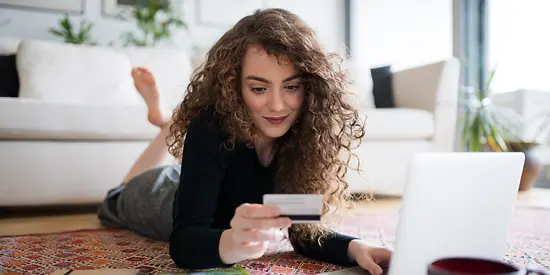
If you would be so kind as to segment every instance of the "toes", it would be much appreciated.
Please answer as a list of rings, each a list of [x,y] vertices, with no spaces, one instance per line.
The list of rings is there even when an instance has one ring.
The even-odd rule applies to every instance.
[[[154,82],[154,77],[152,73],[148,69],[141,67],[136,67],[132,69],[131,74],[133,78],[142,77],[150,81],[153,80]]]
[[[132,75],[140,75],[145,73],[149,71],[148,70],[142,67],[134,67],[133,69],[132,67],[131,73],[132,71]]]
[[[132,73],[132,77],[136,78],[142,76],[142,73],[138,70],[133,70]]]

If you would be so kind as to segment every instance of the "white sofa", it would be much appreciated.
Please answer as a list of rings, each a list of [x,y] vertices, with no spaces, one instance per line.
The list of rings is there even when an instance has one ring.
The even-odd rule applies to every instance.
[[[119,184],[133,162],[156,133],[156,129],[147,123],[145,107],[132,85],[130,71],[133,66],[148,66],[158,78],[162,93],[174,107],[181,100],[192,68],[190,58],[185,51],[172,49],[116,49],[71,45],[45,41],[0,39],[0,53],[17,52],[17,67],[21,85],[19,98],[0,98],[0,206],[93,203],[100,201],[109,189]],[[349,178],[353,192],[372,191],[383,194],[400,194],[405,178],[408,159],[416,151],[452,151],[455,128],[459,67],[455,58],[395,73],[394,78],[396,109],[374,109],[371,103],[363,103],[363,114],[367,115],[367,135],[363,144],[356,152],[360,157],[365,173],[364,177],[350,171]]]
[[[186,51],[175,49],[117,49],[82,46],[35,40],[25,40],[15,43],[15,39],[6,39],[4,44],[0,39],[0,49],[5,55],[15,51],[20,82],[20,98],[0,98],[0,206],[87,203],[97,202],[106,194],[107,190],[119,184],[134,161],[157,133],[157,129],[147,122],[146,107],[133,86],[131,68],[137,66],[146,66],[156,75],[162,93],[171,106],[175,106],[182,99],[191,71],[190,58]]]

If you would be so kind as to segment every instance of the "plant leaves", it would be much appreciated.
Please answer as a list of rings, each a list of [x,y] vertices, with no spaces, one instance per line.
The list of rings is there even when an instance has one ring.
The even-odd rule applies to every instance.
[[[79,30],[75,29],[67,13],[63,18],[59,20],[59,29],[51,28],[50,27],[49,32],[56,36],[63,38],[65,43],[80,44],[89,44],[96,43],[91,41],[91,32],[93,25],[92,23],[85,20],[81,20],[79,24]]]
[[[135,0],[132,9],[132,13],[138,28],[143,35],[143,40],[137,40],[135,34],[131,40],[128,36],[124,36],[127,45],[142,46],[149,46],[154,45],[165,39],[169,39],[172,35],[172,28],[187,29],[187,24],[179,17],[166,0],[149,0],[146,7],[138,6]],[[160,17],[168,19],[163,20],[159,19]]]
[[[488,79],[483,92],[486,95],[484,96],[489,96],[490,92],[489,89],[492,82],[495,74],[496,72],[496,68],[498,66],[495,66],[495,68],[491,71]]]
[[[500,134],[498,130],[492,125],[490,125],[491,131],[491,135],[492,139],[496,144],[496,146],[498,146],[500,152],[503,152],[508,151],[508,147],[502,136]]]
[[[49,31],[51,33],[54,35],[61,37],[65,37],[65,33],[56,29],[50,28]]]

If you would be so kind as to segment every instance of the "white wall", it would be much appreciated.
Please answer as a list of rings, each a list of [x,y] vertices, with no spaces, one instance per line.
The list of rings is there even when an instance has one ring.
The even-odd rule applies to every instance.
[[[395,68],[406,67],[446,58],[452,55],[452,0],[419,0],[413,1],[391,0],[352,0],[352,14],[354,20],[352,30],[352,49],[354,57],[365,67],[391,64]],[[178,8],[190,26],[189,35],[185,31],[175,34],[174,44],[187,47],[191,45],[201,48],[207,48],[240,18],[257,8],[274,7],[286,8],[296,13],[316,30],[321,41],[329,51],[340,51],[344,42],[344,4],[341,0],[186,0],[176,0],[183,3]],[[11,21],[8,25],[0,26],[0,37],[5,36],[48,39],[58,39],[47,32],[47,28],[56,26],[62,14],[58,13],[0,7],[0,23],[7,19]],[[85,4],[85,15],[73,17],[76,19],[85,18],[95,23],[93,35],[102,45],[112,41],[121,44],[120,35],[126,30],[136,30],[133,23],[103,16],[101,0],[83,0]]]
[[[202,48],[207,48],[240,18],[258,8],[273,7],[285,8],[296,13],[316,30],[321,41],[327,49],[332,51],[340,49],[344,41],[344,17],[343,0],[325,0],[321,2],[314,0],[188,0],[175,2],[183,2],[178,8],[190,26],[190,33],[188,34],[184,31],[176,34],[173,44],[188,47],[192,45]],[[58,20],[62,17],[62,13],[47,12],[36,10],[25,10],[10,8],[4,6],[0,8],[0,22],[10,21],[8,25],[0,26],[0,37],[15,37],[48,39],[52,40],[57,38],[47,32],[48,28],[57,26]],[[83,15],[74,15],[75,19],[85,18],[94,22],[93,36],[99,43],[104,44],[114,41],[120,46],[120,35],[127,30],[136,30],[133,23],[107,17],[102,14],[102,7],[101,0],[85,0],[85,11]],[[315,12],[310,8],[316,7]]]
[[[0,27],[0,36],[31,38],[53,40],[58,40],[60,39],[50,34],[47,30],[51,27],[57,28],[59,19],[63,17],[62,13],[32,9],[18,9],[2,6],[0,9],[0,18],[9,20],[8,24]],[[101,44],[106,44],[112,41],[121,42],[120,36],[123,32],[136,29],[132,23],[116,19],[112,17],[103,17],[101,1],[97,0],[86,0],[85,3],[85,11],[83,15],[76,15],[70,14],[74,23],[81,19],[91,20],[94,24],[92,37]]]
[[[389,65],[396,69],[408,67],[448,58],[453,55],[452,0],[417,0],[413,1],[399,0],[352,0],[352,36],[351,49],[353,57],[359,62],[361,67],[371,67]]]
[[[269,7],[278,8],[285,8],[297,14],[316,31],[319,38],[326,48],[331,51],[335,51],[340,49],[344,42],[344,2],[340,0],[325,0],[321,1],[315,0],[266,0],[262,1],[258,0],[197,0],[195,1],[187,1],[186,10],[195,12],[188,14],[193,17],[195,28],[193,38],[196,45],[209,45],[225,32],[229,27],[239,19],[248,14],[257,8],[265,8]],[[314,6],[316,10],[312,10]]]

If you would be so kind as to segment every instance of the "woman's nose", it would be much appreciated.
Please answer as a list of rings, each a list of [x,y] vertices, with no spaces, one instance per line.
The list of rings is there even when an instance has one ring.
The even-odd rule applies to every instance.
[[[284,108],[284,100],[282,92],[278,89],[275,89],[271,94],[269,99],[268,106],[271,111],[282,111]]]

